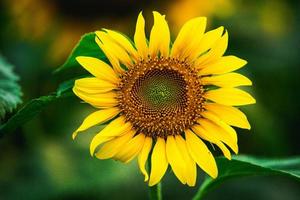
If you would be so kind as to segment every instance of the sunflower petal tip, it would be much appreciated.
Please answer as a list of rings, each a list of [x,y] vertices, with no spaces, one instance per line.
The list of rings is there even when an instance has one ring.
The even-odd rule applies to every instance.
[[[112,31],[111,30],[106,28],[101,28],[101,31],[104,32],[108,33]]]
[[[225,159],[226,158],[229,160],[231,160],[231,154],[230,153],[226,153],[226,155],[224,152]]]
[[[216,172],[216,173],[211,175],[211,178],[216,179],[218,176],[218,172]]]
[[[160,15],[161,17],[161,14],[157,11],[152,11],[153,15]]]
[[[74,133],[73,131],[72,138],[74,141],[78,133],[76,130]]]
[[[237,155],[239,151],[238,146],[234,153]]]
[[[250,130],[251,130],[251,126],[249,122],[247,121],[245,124],[245,129]]]
[[[249,78],[248,80],[248,86],[252,86],[253,84],[253,83]],[[246,64],[247,64],[247,63],[246,62]]]
[[[144,182],[147,182],[149,180],[149,176],[146,174],[145,173]]]
[[[95,148],[91,145],[90,148],[90,154],[93,158],[94,154]]]
[[[225,38],[223,39],[228,40],[228,30],[224,28],[223,31],[224,32],[222,36],[222,38]]]
[[[235,154],[238,154],[239,150],[238,144],[236,142],[233,147],[233,149],[232,149]]]
[[[218,176],[218,172],[217,170],[213,177],[215,180]]]
[[[190,184],[188,183],[186,184],[190,187],[194,187],[195,185],[195,183]]]
[[[215,166],[209,171],[207,171],[207,173],[210,177],[214,179],[218,177],[218,168],[215,162]]]
[[[156,185],[156,183],[150,180],[149,179],[148,186],[151,187],[153,186]]]
[[[249,99],[249,104],[256,104],[256,99],[251,96],[251,99]]]
[[[75,58],[78,63],[81,63],[85,57],[83,56],[78,56]]]
[[[138,18],[143,17],[143,10],[141,10],[138,15]]]

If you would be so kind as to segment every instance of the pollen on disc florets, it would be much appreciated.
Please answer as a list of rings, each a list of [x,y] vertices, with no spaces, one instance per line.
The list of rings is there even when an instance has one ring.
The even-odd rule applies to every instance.
[[[182,133],[187,128],[191,127],[200,116],[200,114],[203,109],[203,94],[204,90],[197,76],[197,72],[186,62],[173,58],[150,58],[146,60],[142,60],[137,63],[121,76],[121,80],[118,86],[118,96],[119,106],[127,121],[131,122],[136,131],[152,137],[165,137]]]

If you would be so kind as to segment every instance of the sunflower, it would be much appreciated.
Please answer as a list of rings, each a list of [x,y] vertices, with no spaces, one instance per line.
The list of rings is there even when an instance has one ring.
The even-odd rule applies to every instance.
[[[145,34],[145,22],[141,12],[138,17],[133,42],[121,33],[105,29],[95,32],[95,41],[108,59],[108,63],[93,57],[80,56],[75,59],[94,76],[76,80],[73,89],[74,93],[81,99],[99,110],[87,116],[81,125],[73,134],[73,140],[78,133],[98,124],[105,124],[104,128],[93,137],[90,146],[90,154],[100,159],[106,159],[110,158],[127,163],[137,157],[139,167],[150,187],[159,183],[170,165],[177,178],[184,184],[194,186],[196,182],[197,165],[211,177],[216,179],[218,171],[215,159],[205,143],[218,146],[226,158],[231,159],[231,151],[238,154],[237,135],[232,126],[247,129],[251,129],[246,117],[238,108],[232,107],[256,103],[255,99],[249,94],[235,87],[239,86],[252,85],[251,81],[241,74],[232,72],[244,66],[248,62],[235,56],[224,56],[228,41],[228,32],[221,27],[205,33],[206,21],[205,17],[194,18],[186,22],[181,29],[175,41],[171,43],[169,28],[164,15],[154,11],[154,24],[151,30],[149,43]],[[151,169],[146,170],[147,160]]]

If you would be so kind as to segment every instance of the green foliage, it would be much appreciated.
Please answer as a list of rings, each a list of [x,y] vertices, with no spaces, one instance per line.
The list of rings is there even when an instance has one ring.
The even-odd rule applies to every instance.
[[[10,132],[14,130],[18,127],[30,120],[42,111],[42,109],[52,102],[62,97],[73,95],[71,90],[74,84],[76,77],[60,84],[56,92],[52,94],[33,99],[26,104],[13,116],[4,124],[0,126],[0,137],[5,132]],[[94,32],[83,35],[81,39],[77,44],[68,58],[64,64],[55,71],[55,74],[63,70],[71,68],[80,67],[80,66],[76,60],[76,56],[90,56],[105,60],[105,55],[98,46],[95,41],[96,36]],[[20,94],[20,88],[9,88],[9,90],[12,94],[9,93],[5,96],[1,94],[1,89],[0,92],[0,100],[2,95],[4,99],[9,100],[10,106],[6,108],[10,111],[17,106],[15,105],[20,102],[19,96],[13,96],[13,94]],[[15,81],[18,78],[12,74],[11,70],[9,67],[8,70],[4,71],[10,79],[11,80]],[[2,106],[0,112],[2,116]],[[9,84],[13,84],[14,82],[10,81],[12,82]],[[1,87],[1,81],[0,84]]]
[[[42,111],[43,108],[56,99],[56,95],[47,95],[49,96],[44,96],[34,99],[31,100],[4,124],[0,127],[0,131],[1,135],[6,132],[8,132],[12,131],[19,126],[23,124],[31,119],[35,116]]]
[[[261,158],[257,158],[248,156],[236,156],[230,161],[223,157],[217,158],[217,163],[219,170],[219,174],[217,178],[213,179],[209,177],[203,182],[193,200],[199,200],[203,198],[205,194],[206,194],[212,189],[225,181],[225,180],[237,177],[252,176],[257,176],[261,175],[265,176],[270,175],[281,175],[291,177],[296,179],[300,181],[300,157],[280,159]]]
[[[95,40],[96,35],[95,34],[94,32],[90,32],[92,33],[88,33],[82,36],[80,40],[77,44],[72,51],[70,55],[64,64],[55,71],[55,73],[57,73],[63,70],[80,66],[76,60],[76,57],[79,56],[89,56],[97,58],[104,60],[106,59],[105,55],[96,43]]]
[[[6,62],[4,58],[0,55],[0,120],[3,119],[6,114],[7,113],[12,112],[17,106],[19,104],[22,102],[21,98],[22,94],[21,89],[17,82],[19,78],[12,70],[13,66]]]
[[[71,88],[73,87],[74,81],[75,80],[69,80],[60,84],[56,92],[46,96],[42,96],[31,100],[26,104],[14,115],[4,124],[0,126],[0,136],[1,136],[6,132],[10,132],[14,130],[18,127],[30,120],[42,111],[46,106],[55,101],[63,97],[66,97],[72,95]]]
[[[59,85],[57,91],[56,90],[57,97],[61,97],[63,94],[71,92],[72,86],[73,88],[74,83],[77,78],[73,79],[72,79],[64,82]]]

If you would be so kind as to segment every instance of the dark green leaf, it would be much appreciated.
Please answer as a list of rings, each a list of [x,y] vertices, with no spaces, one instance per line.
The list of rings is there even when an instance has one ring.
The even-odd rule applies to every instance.
[[[80,66],[76,60],[76,57],[79,56],[89,56],[105,60],[106,58],[103,52],[96,43],[95,40],[96,35],[95,34],[94,32],[90,32],[92,33],[88,33],[82,36],[80,40],[72,51],[70,55],[64,64],[55,71],[55,73],[59,72],[63,70],[76,67],[80,67]]]
[[[74,82],[73,78],[72,80],[67,81],[60,84],[56,92],[47,96],[43,96],[35,99],[33,99],[26,104],[14,115],[4,124],[0,126],[0,138],[5,132],[10,132],[14,130],[25,123],[30,120],[42,111],[46,106],[55,101],[63,97],[65,97],[73,95],[72,90],[71,90],[73,86]]]
[[[226,158],[222,157],[216,159],[219,170],[219,174],[217,178],[213,179],[208,177],[202,184],[197,193],[193,199],[195,200],[199,200],[203,198],[205,194],[218,185],[224,182],[225,180],[237,177],[250,176],[255,176],[264,175],[262,176],[271,175],[282,175],[294,178],[300,181],[300,157],[279,159],[259,158],[252,157],[248,156],[234,156],[231,161],[227,160]]]
[[[42,111],[42,109],[52,102],[62,97],[73,95],[72,91],[71,91],[74,84],[75,78],[64,82],[60,84],[56,92],[50,95],[37,98],[30,101],[4,124],[0,126],[0,133],[12,131],[19,126],[20,126],[31,119],[35,116]],[[81,39],[75,47],[70,55],[64,64],[54,72],[59,72],[66,69],[74,69],[77,67],[79,68],[80,66],[76,60],[76,56],[90,56],[98,58],[107,61],[105,56],[95,41],[96,34],[94,32],[83,35]]]
[[[0,121],[4,118],[5,114],[13,111],[17,106],[19,104],[22,102],[21,98],[22,94],[21,89],[17,82],[19,78],[12,70],[12,66],[8,63],[6,62],[4,58],[0,55]]]
[[[57,90],[57,96],[59,97],[63,94],[67,92],[71,92],[72,89],[75,81],[77,79],[73,79],[66,81],[60,84]]]
[[[60,84],[56,92],[50,95],[37,98],[30,101],[4,124],[0,126],[1,136],[5,132],[9,132],[15,129],[28,121],[42,111],[42,109],[52,102],[62,97],[73,95],[71,90],[74,84],[75,78],[64,82]],[[106,59],[104,54],[98,46],[95,41],[95,33],[89,33],[84,35],[73,50],[66,62],[58,69],[55,71],[58,72],[68,68],[81,67],[76,60],[76,56],[90,56],[98,58],[104,60]],[[1,90],[0,92],[0,98],[1,96]],[[8,99],[7,95],[5,98]],[[10,75],[7,71],[6,73]]]
[[[0,127],[0,135],[1,137],[4,133],[12,131],[19,126],[23,124],[31,119],[35,116],[42,111],[42,109],[50,103],[57,99],[56,95],[52,95],[44,96],[34,99],[30,101],[13,116],[4,124]]]

